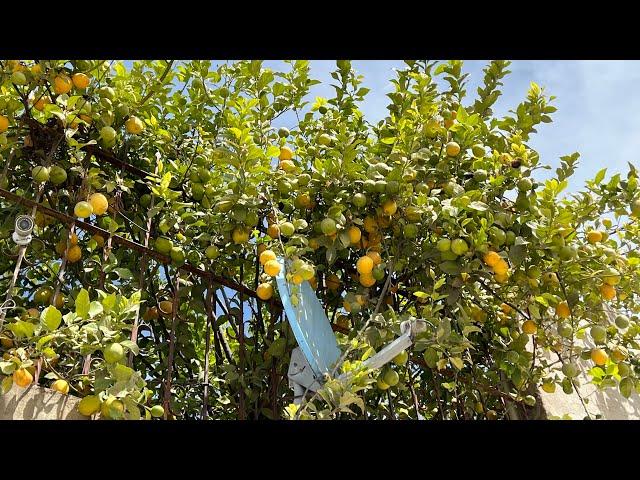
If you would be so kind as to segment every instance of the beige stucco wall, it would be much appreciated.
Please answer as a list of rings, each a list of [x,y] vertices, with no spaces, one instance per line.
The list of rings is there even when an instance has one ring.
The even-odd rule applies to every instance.
[[[586,417],[585,407],[593,419],[599,414],[606,420],[635,420],[640,419],[640,396],[634,391],[629,399],[625,399],[616,388],[611,387],[601,391],[594,385],[589,383],[589,377],[582,373],[577,378],[580,383],[580,394],[585,402],[584,406],[575,392],[569,395],[565,394],[559,386],[554,393],[547,393],[541,390],[539,392],[543,405],[548,417],[562,417],[567,414],[573,419],[582,419]],[[575,362],[580,366],[582,372],[587,372],[593,365],[586,361],[579,360]],[[556,357],[548,357],[551,359]]]
[[[88,418],[81,415],[76,411],[76,406],[80,399],[76,397],[63,395],[51,389],[33,385],[25,389],[14,385],[9,392],[0,396],[0,420],[87,420]]]

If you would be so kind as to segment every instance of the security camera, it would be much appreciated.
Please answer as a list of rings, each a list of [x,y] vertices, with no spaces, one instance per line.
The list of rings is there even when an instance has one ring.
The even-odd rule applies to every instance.
[[[22,246],[26,245],[30,243],[32,239],[32,233],[34,226],[34,221],[32,217],[27,215],[21,215],[16,217],[15,224],[15,230],[12,237],[15,243]]]

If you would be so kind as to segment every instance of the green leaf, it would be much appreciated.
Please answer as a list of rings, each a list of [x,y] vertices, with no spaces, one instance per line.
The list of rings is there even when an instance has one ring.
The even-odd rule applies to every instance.
[[[103,312],[103,308],[102,304],[98,301],[91,301],[88,313],[90,318],[92,318],[99,314]]]
[[[476,326],[472,325],[468,325],[463,327],[463,335],[467,336],[468,334],[476,332],[480,332],[483,330],[482,329]]]
[[[449,318],[442,318],[437,329],[436,336],[438,342],[445,340],[450,336],[451,332],[451,324]]]
[[[119,342],[124,348],[129,350],[133,352],[135,354],[133,355],[138,355],[140,351],[138,345],[132,341],[130,340],[124,340],[120,342]]]
[[[362,356],[361,359],[361,361],[365,361],[366,360],[377,352],[375,350],[373,347],[369,347]]]
[[[607,169],[608,168],[603,168],[597,173],[594,179],[594,182],[598,184],[604,179]]]
[[[620,392],[625,398],[629,398],[633,392],[634,388],[634,383],[632,379],[628,377],[624,377],[620,382],[619,387]]]
[[[36,345],[39,350],[42,350],[43,346],[45,345],[55,338],[57,336],[54,334],[50,334],[44,336],[39,339]]]
[[[27,337],[32,337],[34,334],[36,326],[32,323],[20,320],[13,323],[8,326],[9,330],[18,338]]]
[[[479,201],[472,201],[468,206],[468,208],[479,211],[485,211],[489,208],[488,205],[483,202]]]
[[[115,268],[114,270],[121,279],[125,280],[129,280],[133,278],[133,274],[132,273],[129,269],[125,268]]]
[[[1,372],[6,375],[10,375],[11,374],[16,370],[17,366],[13,361],[1,361],[0,364],[0,372]]]
[[[86,289],[82,288],[78,294],[75,301],[75,306],[76,314],[80,317],[84,319],[88,317],[90,305],[89,293]]]
[[[111,312],[115,306],[117,301],[117,296],[113,293],[111,293],[103,298],[101,302],[103,307],[104,312],[107,313]]]
[[[53,330],[57,329],[60,325],[62,321],[62,315],[60,311],[54,306],[49,306],[43,310],[40,317],[41,323],[49,330]]]
[[[450,361],[458,370],[462,370],[464,368],[464,364],[463,360],[459,357],[452,357],[451,356]]]
[[[437,351],[433,348],[432,347],[428,347],[425,351],[423,355],[425,362],[429,368],[435,368],[438,361],[438,355]]]
[[[0,388],[0,394],[5,394],[10,391],[13,385],[13,380],[11,376],[10,376],[3,378]]]
[[[118,363],[113,367],[113,374],[114,378],[118,381],[128,381],[131,377],[134,372],[133,369],[125,365]]]
[[[452,275],[458,274],[461,270],[461,267],[454,261],[446,261],[439,264],[440,269],[445,273]]]

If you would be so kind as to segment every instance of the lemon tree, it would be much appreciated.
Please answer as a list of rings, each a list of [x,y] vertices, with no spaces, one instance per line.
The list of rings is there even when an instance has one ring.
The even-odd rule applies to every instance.
[[[555,171],[545,165],[530,144],[539,124],[552,122],[553,99],[533,82],[522,102],[502,118],[492,113],[510,62],[490,61],[476,95],[468,97],[462,62],[409,61],[395,76],[385,119],[373,124],[359,110],[368,92],[349,61],[339,61],[331,74],[335,96],[312,99],[309,61],[288,61],[280,72],[265,67],[261,61],[136,61],[128,68],[120,61],[0,60],[0,268],[0,291],[8,292],[0,322],[0,379],[3,392],[37,383],[81,398],[80,413],[106,418],[439,418],[492,419],[534,414],[538,389],[580,393],[579,372],[586,361],[589,381],[628,397],[640,390],[638,356],[638,173],[632,164],[625,174],[600,171],[580,189],[568,194],[569,179],[578,167],[579,154],[564,155]],[[291,261],[287,276],[294,288],[307,280],[326,309],[345,355],[338,371],[355,373],[347,383],[331,379],[302,408],[293,406],[286,376],[294,338],[283,315],[275,282],[280,254]],[[362,371],[361,363],[398,335],[401,322],[412,317],[424,318],[429,326],[411,349],[378,372]],[[36,225],[30,246],[23,250],[11,241],[14,218],[32,208]]]

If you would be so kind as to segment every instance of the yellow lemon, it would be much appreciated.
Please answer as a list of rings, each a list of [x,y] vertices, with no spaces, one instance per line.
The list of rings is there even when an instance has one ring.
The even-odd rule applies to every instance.
[[[73,85],[78,89],[84,89],[88,87],[90,83],[90,79],[86,74],[82,73],[77,73],[71,76]]]
[[[361,285],[368,288],[374,285],[376,282],[375,278],[370,274],[361,274],[359,277],[359,281]]]
[[[256,292],[257,294],[260,299],[265,301],[270,299],[273,295],[273,286],[269,283],[261,283],[258,287]]]
[[[71,79],[67,75],[63,74],[58,74],[54,79],[54,92],[59,95],[68,93],[71,89],[73,84]]]
[[[275,253],[271,250],[265,250],[260,254],[259,259],[261,265],[265,265],[268,261],[275,260],[277,258]]]
[[[281,267],[280,263],[276,260],[268,260],[264,265],[264,270],[266,274],[272,277],[276,276],[280,273]]]
[[[281,148],[279,156],[279,160],[291,160],[293,156],[293,152],[291,148],[285,146]]]
[[[76,217],[81,218],[87,218],[93,213],[93,209],[92,205],[88,202],[84,201],[80,201],[75,205],[74,209],[74,213]]]
[[[15,384],[23,388],[25,388],[31,384],[33,380],[33,376],[26,368],[20,368],[13,372],[13,380]]]
[[[68,395],[69,391],[69,386],[68,382],[62,379],[58,379],[51,385],[51,389],[52,389],[64,395]]]
[[[98,215],[102,215],[107,212],[108,206],[108,201],[106,197],[101,193],[94,193],[89,197],[88,201],[92,208],[93,214]]]
[[[356,226],[351,226],[348,230],[347,232],[349,236],[350,241],[352,244],[356,244],[360,242],[362,233],[360,229]]]
[[[454,156],[458,155],[460,151],[460,147],[457,143],[452,141],[446,144],[446,154],[449,156]]]
[[[358,259],[356,266],[358,272],[363,275],[371,274],[374,266],[374,262],[372,258],[368,256],[363,256]]]
[[[100,408],[101,403],[98,397],[94,395],[90,395],[81,399],[77,406],[77,408],[80,414],[86,416],[90,416],[98,412]]]

